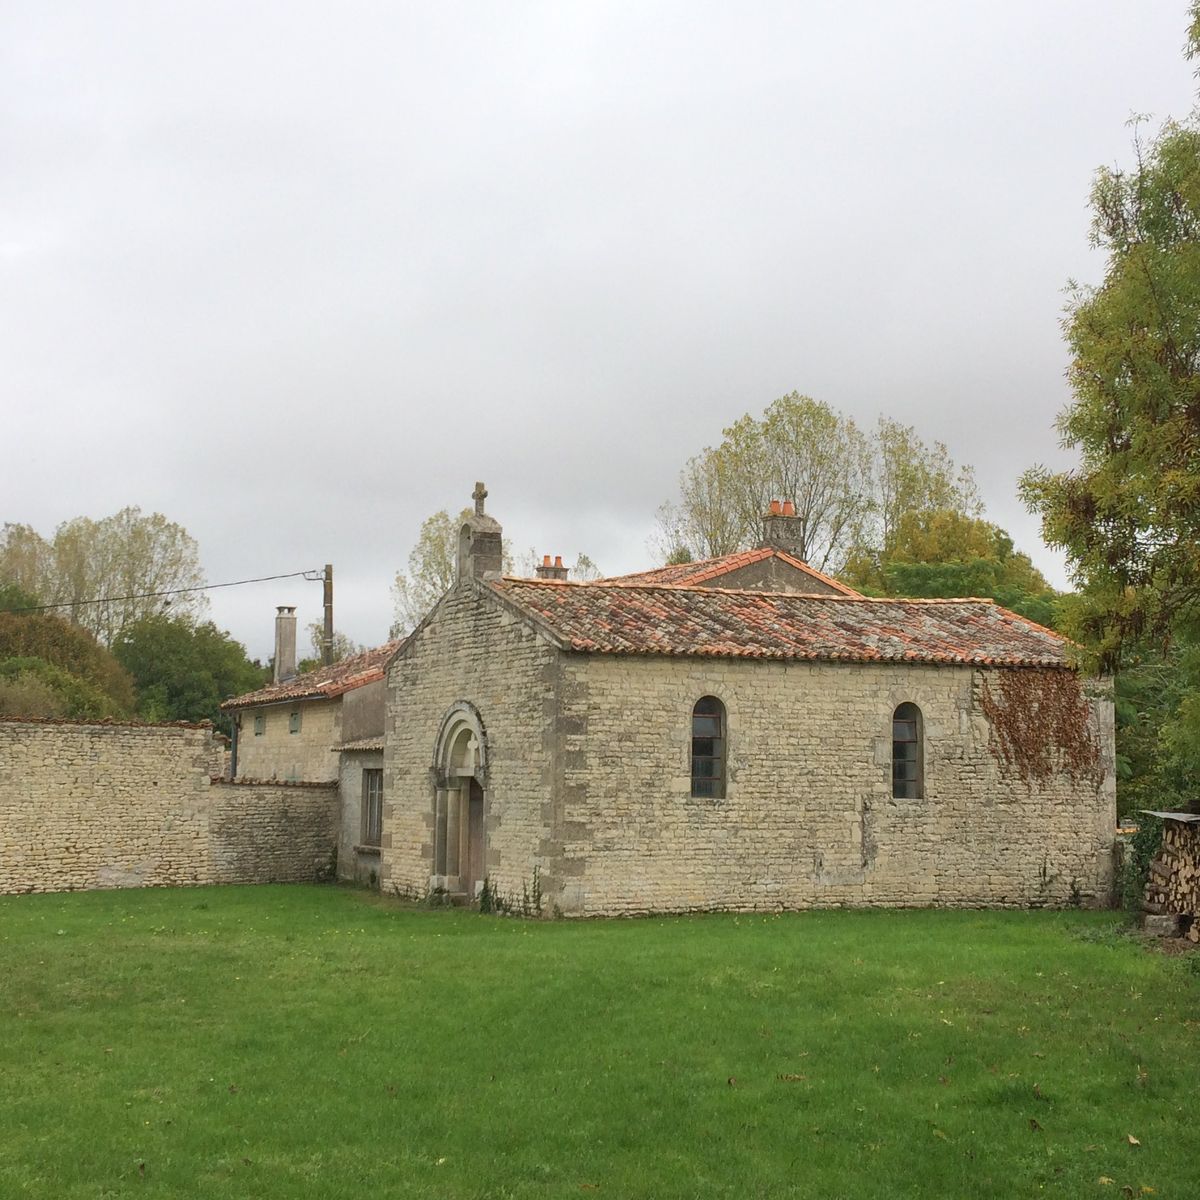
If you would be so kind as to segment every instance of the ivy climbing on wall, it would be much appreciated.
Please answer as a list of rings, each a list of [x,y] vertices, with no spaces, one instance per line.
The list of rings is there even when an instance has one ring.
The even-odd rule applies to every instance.
[[[1005,775],[1019,778],[1028,785],[1046,781],[1061,770],[1076,781],[1085,780],[1098,785],[1103,776],[1099,744],[1091,722],[1091,708],[1075,671],[1056,669],[1012,669],[985,673],[980,687],[980,703],[989,723],[989,747]]]

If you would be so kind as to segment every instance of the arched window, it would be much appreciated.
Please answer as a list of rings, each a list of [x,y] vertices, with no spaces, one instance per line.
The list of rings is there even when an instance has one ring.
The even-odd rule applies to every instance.
[[[725,797],[726,772],[725,768],[726,734],[725,708],[719,699],[706,695],[695,704],[692,717],[691,780],[691,796],[720,799]]]
[[[922,718],[920,710],[915,704],[905,702],[898,706],[893,714],[892,727],[892,793],[894,798],[918,799],[923,797],[923,771]]]

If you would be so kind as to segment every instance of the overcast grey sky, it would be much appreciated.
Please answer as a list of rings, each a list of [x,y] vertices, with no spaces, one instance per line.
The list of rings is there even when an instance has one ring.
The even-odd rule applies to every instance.
[[[387,636],[390,582],[429,512],[463,506],[480,477],[515,549],[593,557],[607,573],[645,568],[656,506],[672,495],[679,467],[735,419],[796,388],[872,425],[881,412],[913,425],[975,467],[990,513],[1060,586],[1066,577],[1015,497],[1015,477],[1032,462],[1065,463],[1051,422],[1067,398],[1059,321],[1066,279],[1098,280],[1103,262],[1087,247],[1089,179],[1097,165],[1129,160],[1128,115],[1185,116],[1193,105],[1193,67],[1182,58],[1185,0],[1067,0],[745,3],[139,3],[0,0],[0,341],[4,367],[0,519],[29,523],[48,536],[59,521],[136,504],[182,523],[198,540],[210,582],[336,564],[338,626],[370,645]],[[295,603],[305,621],[319,616],[320,584],[284,583],[214,593],[212,615],[259,655],[270,653],[274,604]]]

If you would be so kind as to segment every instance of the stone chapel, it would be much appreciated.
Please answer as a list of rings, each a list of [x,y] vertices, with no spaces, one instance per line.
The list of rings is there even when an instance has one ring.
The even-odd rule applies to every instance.
[[[536,879],[547,910],[586,916],[714,909],[767,910],[873,905],[1030,906],[1101,900],[1110,887],[1115,816],[1114,729],[1110,681],[1081,677],[1062,637],[985,599],[868,599],[797,558],[793,507],[772,502],[759,549],[595,582],[574,582],[548,559],[532,580],[502,574],[501,525],[486,512],[483,485],[459,536],[457,582],[392,656],[386,670],[380,882],[383,890],[422,895],[433,889],[471,902],[482,890],[520,897]]]

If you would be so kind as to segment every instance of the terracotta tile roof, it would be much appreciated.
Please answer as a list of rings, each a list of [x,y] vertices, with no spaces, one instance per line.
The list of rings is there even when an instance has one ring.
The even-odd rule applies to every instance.
[[[901,600],[637,584],[581,583],[506,578],[489,584],[492,590],[568,650],[591,653],[734,657],[794,660],[930,662],[1009,666],[1069,666],[1064,638],[985,599]]]
[[[382,751],[384,747],[384,738],[382,734],[377,736],[363,738],[342,743],[332,747],[334,752],[353,752]]]
[[[276,684],[224,701],[221,705],[222,710],[228,710],[277,703],[283,701],[338,697],[346,692],[383,678],[386,666],[391,657],[402,644],[402,640],[395,640],[345,659],[328,667],[319,667],[282,683]]]
[[[650,584],[677,586],[696,586],[707,583],[718,586],[715,581],[722,576],[772,557],[777,558],[788,565],[846,596],[858,597],[859,593],[845,584],[819,571],[797,558],[773,547],[762,547],[728,555],[668,566],[597,581],[601,583]]]

